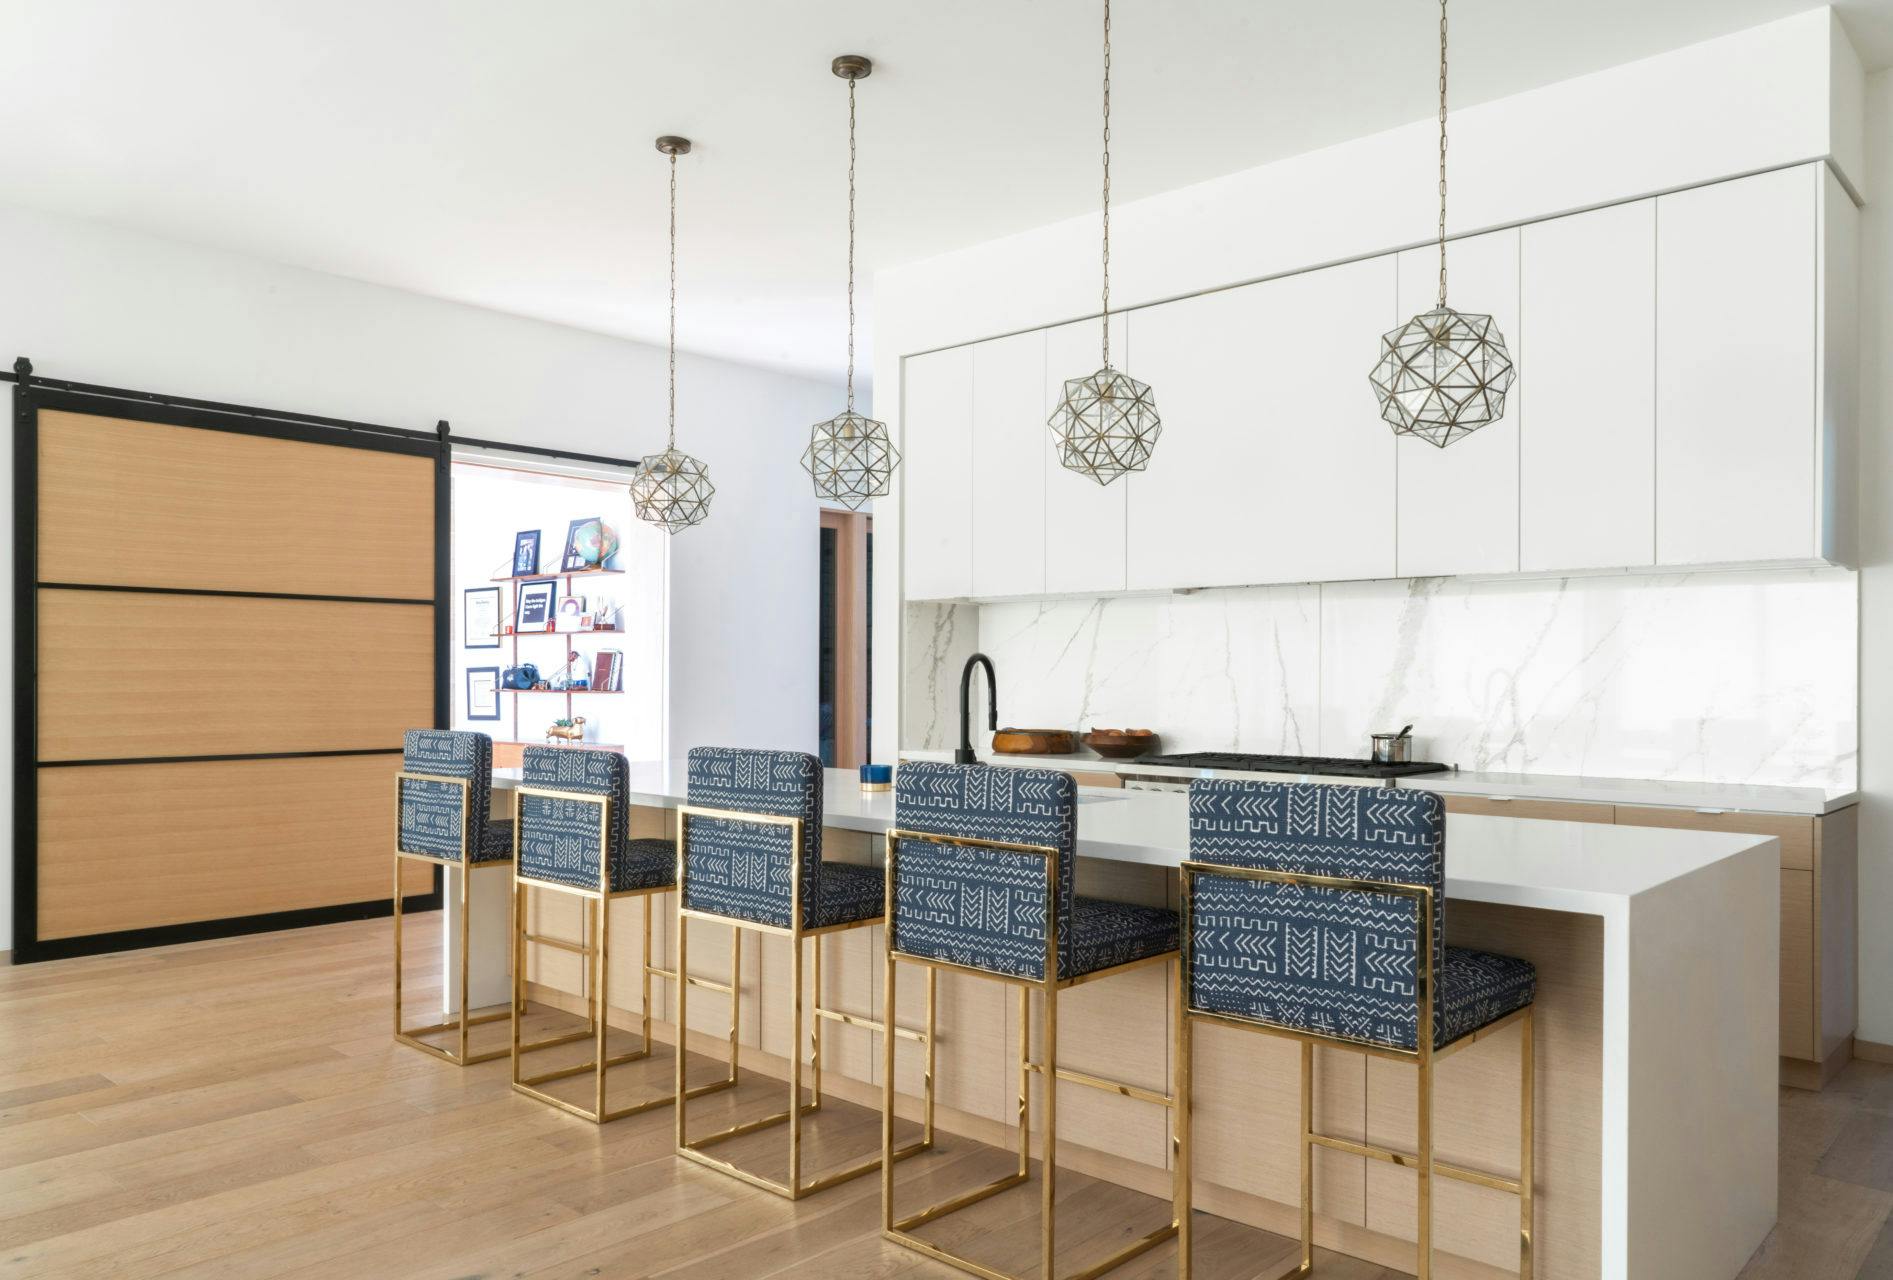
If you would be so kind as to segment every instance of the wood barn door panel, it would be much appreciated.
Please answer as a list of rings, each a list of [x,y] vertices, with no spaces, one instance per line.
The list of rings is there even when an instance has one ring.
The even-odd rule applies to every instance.
[[[47,409],[39,412],[39,576],[41,581],[426,600],[433,599],[434,462],[432,458]]]
[[[404,730],[433,724],[433,614],[430,608],[400,605],[42,589],[39,593],[39,756],[45,761],[384,749],[401,745]]]
[[[398,755],[306,759],[44,768],[39,771],[40,819],[38,937],[49,939],[388,899],[393,875],[393,791]],[[432,888],[432,867],[411,861],[403,866],[406,893],[425,894]]]

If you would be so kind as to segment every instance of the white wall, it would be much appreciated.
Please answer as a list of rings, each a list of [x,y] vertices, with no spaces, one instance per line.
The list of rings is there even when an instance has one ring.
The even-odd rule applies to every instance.
[[[1858,1039],[1893,1046],[1893,931],[1886,924],[1893,916],[1893,361],[1888,355],[1893,336],[1893,163],[1893,72],[1881,71],[1868,79],[1865,139],[1869,180],[1861,230],[1861,347],[1862,351],[1860,493],[1861,526],[1860,675],[1860,922]]]
[[[1739,33],[1452,114],[1451,233],[1463,234],[1824,157],[1848,183],[1861,173],[1858,61],[1829,9],[1821,8]],[[1113,211],[1113,303],[1126,308],[1420,244],[1433,236],[1436,122],[1424,120],[1378,135],[1116,207]],[[1097,305],[1097,219],[1094,213],[939,257],[878,272],[875,281],[875,370],[884,418],[900,430],[901,359],[918,352],[1093,315]],[[896,706],[906,665],[896,649],[903,635],[897,556],[883,554],[877,591],[876,705]],[[908,738],[890,716],[877,722],[875,752],[884,758]],[[892,495],[877,506],[877,526],[885,532],[900,527],[899,479]]]
[[[429,430],[442,417],[467,436],[631,457],[663,445],[666,359],[661,349],[65,218],[0,208],[0,354],[29,356],[42,375]],[[816,748],[817,506],[799,462],[809,424],[833,414],[840,387],[686,355],[679,360],[679,444],[710,462],[717,492],[710,521],[672,542],[670,751],[704,743]],[[0,948],[10,946],[10,868],[0,875]],[[11,738],[0,743],[0,779],[11,837]],[[11,449],[0,451],[0,492],[11,506]],[[11,600],[10,558],[0,558],[0,600]],[[11,626],[0,628],[0,659],[10,662]],[[679,319],[687,336],[691,314],[685,297]]]

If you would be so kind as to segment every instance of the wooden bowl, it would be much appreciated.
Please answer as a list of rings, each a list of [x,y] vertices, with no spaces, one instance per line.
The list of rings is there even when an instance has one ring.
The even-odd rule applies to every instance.
[[[1082,740],[1084,745],[1105,759],[1131,759],[1156,750],[1159,741],[1158,734],[1146,729],[1092,729],[1084,734]]]
[[[999,754],[1034,755],[1061,755],[1074,754],[1077,749],[1076,736],[1071,730],[1002,728],[993,734],[992,750]]]

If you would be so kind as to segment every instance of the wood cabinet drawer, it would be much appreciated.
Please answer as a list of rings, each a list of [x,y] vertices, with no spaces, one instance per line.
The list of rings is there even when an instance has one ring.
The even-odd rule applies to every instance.
[[[1441,795],[1447,812],[1551,820],[1602,823],[1613,823],[1615,810],[1613,805],[1596,803],[1493,796]]]
[[[1821,1055],[1815,1040],[1815,982],[1814,971],[1815,935],[1813,872],[1786,868],[1780,870],[1780,1054],[1786,1057],[1818,1060]]]
[[[1067,770],[1077,786],[1100,788],[1122,789],[1124,785],[1121,776],[1114,772],[1106,771],[1088,771]]]
[[[1733,812],[1708,813],[1690,809],[1620,806],[1616,807],[1616,823],[1624,825],[1776,836],[1780,841],[1780,865],[1784,868],[1812,870],[1814,863],[1814,844],[1815,818],[1806,816]]]

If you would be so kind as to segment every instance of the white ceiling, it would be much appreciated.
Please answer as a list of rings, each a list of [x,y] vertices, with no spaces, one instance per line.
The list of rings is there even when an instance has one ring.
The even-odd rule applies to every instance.
[[[4,0],[0,27],[0,200],[80,215],[274,260],[660,344],[664,334],[664,165],[651,140],[664,131],[692,136],[698,149],[680,162],[680,346],[769,367],[838,377],[843,359],[845,87],[827,71],[834,53],[865,52],[877,69],[861,87],[861,260],[865,269],[911,260],[1085,212],[1097,203],[1098,0],[166,0]],[[1420,0],[1115,0],[1113,180],[1119,199],[1146,195],[1422,118],[1432,112],[1436,10]],[[1465,106],[1757,24],[1808,7],[1806,0],[1458,0],[1452,10],[1454,103]],[[1852,0],[1837,7],[1870,67],[1893,62],[1893,0]]]

